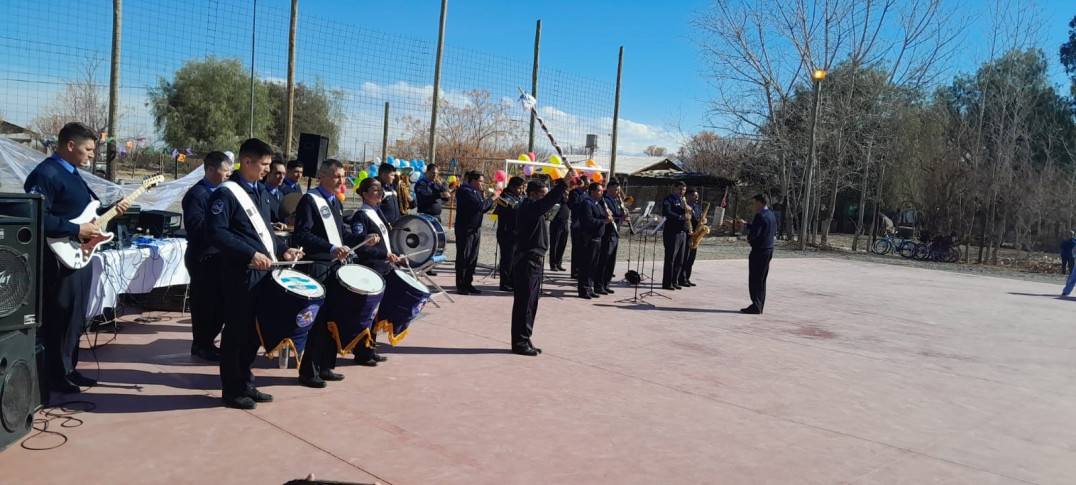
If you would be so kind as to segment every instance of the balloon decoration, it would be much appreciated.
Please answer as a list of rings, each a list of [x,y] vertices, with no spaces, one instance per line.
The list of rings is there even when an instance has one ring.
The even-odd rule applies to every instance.
[[[532,162],[536,161],[536,158],[534,153],[532,152],[527,152],[526,156],[530,159],[528,160]]]
[[[507,173],[503,170],[497,170],[494,174],[494,178],[498,183],[502,183],[507,181]]]
[[[396,166],[396,162],[394,157],[389,156],[389,157],[386,158],[386,163]]]
[[[338,189],[336,196],[341,203],[345,202],[346,196],[346,186],[343,184],[341,184]]]
[[[505,182],[501,180],[498,180],[495,185],[495,187],[497,190],[498,191],[503,190],[505,186]]]
[[[517,157],[517,160],[522,161],[532,161],[528,155],[529,154],[522,154]]]
[[[364,180],[369,177],[369,174],[365,171],[361,171],[363,172],[359,172],[358,176],[356,178],[356,186]]]
[[[417,169],[409,176],[412,180],[412,182],[417,182],[422,179],[424,175],[423,171],[417,170]]]
[[[529,165],[523,167],[523,172],[525,176],[529,176],[533,175],[534,171],[534,167]]]
[[[458,180],[457,176],[453,175],[450,175],[448,178],[448,183],[451,184],[455,184],[459,181]]]

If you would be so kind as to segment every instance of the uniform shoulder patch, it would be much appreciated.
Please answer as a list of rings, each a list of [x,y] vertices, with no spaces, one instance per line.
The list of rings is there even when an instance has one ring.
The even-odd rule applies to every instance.
[[[222,199],[218,199],[211,205],[211,212],[214,214],[221,214],[224,207],[224,203]]]
[[[320,213],[323,218],[327,219],[331,217],[331,212],[328,206],[324,206],[320,208]]]
[[[365,228],[364,229],[364,224],[361,222],[354,222],[352,225],[352,232],[357,233],[363,233]]]

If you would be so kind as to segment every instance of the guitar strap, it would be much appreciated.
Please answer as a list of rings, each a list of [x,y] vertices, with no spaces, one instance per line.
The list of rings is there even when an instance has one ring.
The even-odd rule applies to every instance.
[[[272,234],[267,227],[263,218],[249,195],[239,184],[232,180],[227,180],[220,186],[227,188],[237,200],[250,221],[266,250],[268,255],[274,263],[278,261],[275,255],[275,247]]]
[[[327,201],[324,197],[307,192],[306,196],[312,197],[318,210],[326,235],[327,239],[332,246],[343,247],[342,239],[334,217]]]

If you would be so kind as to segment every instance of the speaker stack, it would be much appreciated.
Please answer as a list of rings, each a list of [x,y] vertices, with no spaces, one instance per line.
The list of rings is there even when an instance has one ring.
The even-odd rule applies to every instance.
[[[40,317],[42,284],[38,270],[44,242],[41,195],[0,193],[0,450],[7,448],[27,434],[32,427],[33,414],[42,404],[41,385],[38,376],[38,348],[36,335]]]
[[[300,137],[298,151],[298,160],[303,163],[304,171],[304,175],[308,177],[316,177],[317,170],[321,164],[326,158],[329,145],[329,138],[315,134],[302,133]]]

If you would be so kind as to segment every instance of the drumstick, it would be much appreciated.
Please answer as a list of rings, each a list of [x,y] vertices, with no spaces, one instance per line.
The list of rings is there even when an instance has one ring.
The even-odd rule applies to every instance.
[[[350,248],[349,249],[350,252],[353,252],[359,248],[365,245],[366,245],[372,240],[378,236],[374,234],[368,234],[364,240],[359,244]]]
[[[312,264],[316,261],[308,260],[302,261],[288,261],[276,262],[270,263],[270,267],[290,266]],[[257,269],[252,265],[248,265],[248,269]]]

